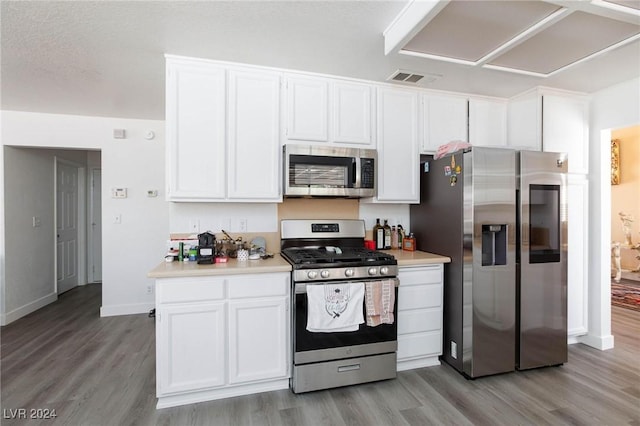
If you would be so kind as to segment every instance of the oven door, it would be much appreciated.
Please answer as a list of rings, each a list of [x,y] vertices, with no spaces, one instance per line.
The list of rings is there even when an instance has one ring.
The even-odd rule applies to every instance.
[[[294,352],[294,365],[386,353],[395,352],[397,348],[397,316],[398,280],[394,278],[395,284],[394,324],[383,324],[373,327],[366,326],[366,322],[360,325],[358,331],[325,333],[311,332],[307,331],[307,322],[308,308],[306,289],[307,285],[323,285],[323,282],[305,283],[295,283],[293,306]],[[363,311],[366,319],[365,307],[363,302]],[[331,284],[344,283],[331,281]],[[347,281],[351,284],[355,281]]]

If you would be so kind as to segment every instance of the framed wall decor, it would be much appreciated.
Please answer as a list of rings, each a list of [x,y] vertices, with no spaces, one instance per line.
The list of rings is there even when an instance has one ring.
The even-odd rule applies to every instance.
[[[611,140],[611,185],[618,185],[620,182],[620,155],[619,140]]]

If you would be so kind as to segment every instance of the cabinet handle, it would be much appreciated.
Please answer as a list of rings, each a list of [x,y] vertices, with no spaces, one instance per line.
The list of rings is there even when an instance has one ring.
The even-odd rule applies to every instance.
[[[360,364],[352,364],[354,365],[340,366],[338,368],[338,372],[346,372],[360,369]]]

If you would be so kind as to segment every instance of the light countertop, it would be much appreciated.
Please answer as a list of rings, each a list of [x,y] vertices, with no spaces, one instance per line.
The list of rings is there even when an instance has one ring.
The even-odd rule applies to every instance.
[[[228,263],[208,264],[198,264],[194,261],[188,262],[162,262],[147,274],[149,278],[168,278],[225,275],[250,274],[281,272],[288,272],[292,270],[291,265],[277,253],[272,258],[240,262],[235,259],[228,259]],[[450,262],[450,258],[427,252],[417,251],[389,250],[385,252],[394,256],[398,261],[398,266],[417,266]]]
[[[172,261],[174,262],[162,262],[146,275],[151,278],[169,278],[184,277],[205,276],[226,275],[249,274],[280,272],[288,272],[292,270],[291,265],[277,252],[272,259],[249,260],[240,262],[236,259],[229,258],[226,263],[208,264],[198,264],[194,261],[186,262]]]
[[[390,254],[396,258],[400,267],[405,266],[418,266],[445,263],[449,263],[452,261],[449,257],[439,255],[432,253],[420,251],[406,251],[399,249],[393,249],[383,251]]]

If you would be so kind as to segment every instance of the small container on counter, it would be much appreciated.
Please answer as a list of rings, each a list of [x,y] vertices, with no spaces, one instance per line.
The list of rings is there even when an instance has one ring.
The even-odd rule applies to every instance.
[[[413,233],[410,233],[409,236],[404,238],[402,242],[402,249],[406,251],[415,251],[416,249],[416,240]]]

